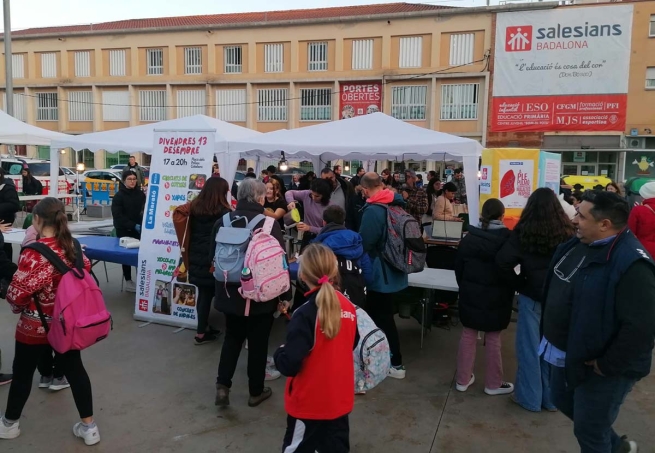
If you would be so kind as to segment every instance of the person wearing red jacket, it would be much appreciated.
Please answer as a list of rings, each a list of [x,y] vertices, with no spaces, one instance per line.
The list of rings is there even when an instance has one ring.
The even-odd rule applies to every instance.
[[[355,307],[344,295],[334,289],[333,283],[338,277],[337,259],[331,250],[320,244],[312,244],[305,249],[301,258],[299,277],[309,286],[308,301],[295,311],[288,327],[286,343],[278,348],[274,357],[277,368],[287,379],[285,393],[285,408],[288,414],[287,425],[282,451],[286,453],[313,453],[317,451],[336,453],[349,453],[349,427],[348,414],[352,411],[354,403],[354,373],[353,350],[359,341]]]
[[[639,191],[640,196],[643,198],[643,204],[633,207],[630,213],[628,221],[628,227],[650,254],[651,256],[655,257],[655,181],[643,185]]]

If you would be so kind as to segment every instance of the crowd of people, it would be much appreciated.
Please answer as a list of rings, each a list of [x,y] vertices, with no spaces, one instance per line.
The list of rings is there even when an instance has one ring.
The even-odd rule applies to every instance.
[[[395,315],[408,287],[408,275],[390,264],[382,254],[388,235],[387,208],[400,206],[422,226],[433,220],[462,221],[455,208],[468,202],[463,171],[455,170],[453,180],[443,183],[436,173],[430,172],[426,186],[414,171],[374,173],[359,167],[350,182],[342,177],[340,165],[293,178],[287,187],[273,166],[265,170],[259,180],[251,168],[235,190],[216,172],[205,183],[197,197],[174,210],[173,222],[180,246],[182,274],[198,288],[196,346],[215,342],[222,333],[208,323],[212,306],[225,316],[225,329],[215,384],[215,405],[228,408],[238,361],[243,349],[247,349],[248,406],[257,407],[273,395],[266,382],[286,375],[285,406],[288,415],[283,452],[349,452],[349,415],[354,405],[352,352],[359,341],[354,303],[365,310],[387,339],[391,355],[389,377],[402,380],[406,375]],[[583,452],[637,451],[634,442],[611,429],[626,395],[650,370],[655,331],[655,268],[651,259],[655,246],[655,181],[642,186],[643,203],[631,209],[613,184],[604,191],[573,192],[565,198],[575,204],[576,214],[572,220],[551,188],[539,188],[531,194],[516,226],[510,231],[504,224],[505,207],[498,199],[488,199],[482,207],[479,225],[470,225],[458,247],[454,269],[459,288],[459,316],[463,326],[457,356],[456,391],[467,392],[475,383],[474,367],[478,338],[484,334],[485,356],[484,392],[489,395],[506,395],[527,412],[560,411],[574,422],[574,431]],[[55,354],[49,344],[35,303],[41,306],[47,323],[51,321],[53,301],[61,276],[49,262],[32,250],[22,251],[17,267],[0,248],[0,277],[9,283],[5,295],[14,312],[21,315],[16,332],[16,351],[7,407],[0,421],[0,440],[18,437],[21,412],[30,394],[32,376],[38,368],[44,388],[71,388],[80,418],[73,432],[91,446],[101,439],[93,414],[91,383],[78,351]],[[255,230],[274,219],[270,235],[285,249],[284,231],[292,224],[301,237],[296,259],[299,265],[295,294],[291,289],[271,300],[253,304],[242,295],[239,283],[217,282],[212,272],[217,234],[223,226],[242,226],[261,218]],[[47,244],[70,266],[78,259],[61,202],[49,197],[34,206],[33,239]],[[124,171],[120,189],[113,201],[112,210],[117,236],[140,238],[145,198],[135,166]],[[500,339],[510,322],[517,292],[518,320],[514,348],[518,367],[515,383],[504,380]],[[276,315],[291,313],[285,343],[269,356],[269,337]],[[123,266],[126,290],[135,291],[130,268]],[[347,276],[343,273],[344,261],[358,271]],[[297,209],[301,221],[284,220]],[[235,196],[236,208],[230,204],[230,191]]]

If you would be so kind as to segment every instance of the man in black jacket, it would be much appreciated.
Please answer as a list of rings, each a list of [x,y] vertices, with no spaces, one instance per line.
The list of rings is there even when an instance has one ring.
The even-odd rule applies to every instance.
[[[612,428],[624,399],[637,381],[649,374],[655,340],[655,267],[651,257],[626,226],[629,213],[628,203],[613,192],[588,193],[584,196],[574,223],[577,237],[560,246],[555,254],[547,277],[540,353],[551,366],[551,388],[553,400],[558,409],[574,422],[574,431],[583,452],[637,452],[637,444],[624,437],[620,438]]]

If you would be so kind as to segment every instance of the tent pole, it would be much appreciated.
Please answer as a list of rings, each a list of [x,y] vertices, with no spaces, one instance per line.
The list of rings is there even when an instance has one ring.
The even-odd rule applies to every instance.
[[[6,101],[5,110],[8,115],[14,116],[13,78],[12,61],[11,28],[10,4],[10,0],[3,0],[4,30],[5,71],[6,89]],[[13,145],[7,145],[9,157],[14,157],[14,149]]]

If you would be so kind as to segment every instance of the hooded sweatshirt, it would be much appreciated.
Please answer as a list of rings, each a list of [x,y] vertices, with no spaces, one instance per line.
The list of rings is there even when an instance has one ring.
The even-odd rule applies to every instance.
[[[312,242],[321,243],[332,250],[337,257],[351,261],[361,268],[365,280],[368,286],[371,283],[372,273],[371,261],[368,254],[364,253],[361,234],[348,229],[343,225],[332,223],[325,226],[317,237]]]

